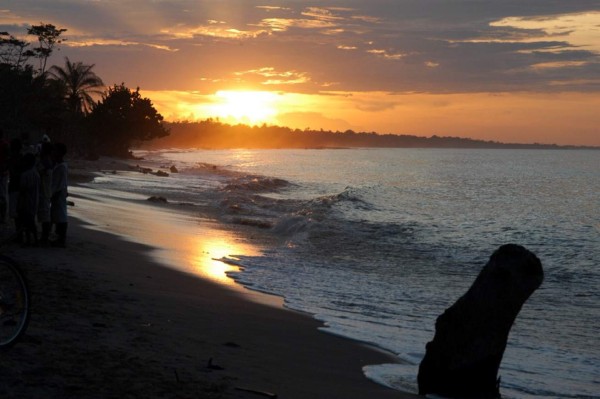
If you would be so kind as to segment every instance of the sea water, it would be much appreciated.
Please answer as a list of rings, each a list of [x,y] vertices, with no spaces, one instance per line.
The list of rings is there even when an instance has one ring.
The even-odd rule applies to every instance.
[[[366,366],[365,373],[369,378],[398,389],[416,391],[416,374],[427,343],[433,337],[435,319],[467,290],[493,251],[505,243],[521,244],[540,257],[546,275],[542,285],[525,304],[512,329],[500,370],[502,394],[509,398],[600,398],[600,269],[600,151],[547,150],[372,149],[298,150],[172,150],[136,153],[156,167],[176,167],[179,172],[165,178],[134,173],[98,177],[93,184],[116,190],[166,197],[171,203],[181,203],[201,215],[248,234],[260,234],[268,244],[260,255],[230,254],[221,260],[242,266],[229,276],[249,288],[282,296],[288,308],[310,313],[323,322],[325,331],[369,343],[391,352],[398,356],[398,364]]]

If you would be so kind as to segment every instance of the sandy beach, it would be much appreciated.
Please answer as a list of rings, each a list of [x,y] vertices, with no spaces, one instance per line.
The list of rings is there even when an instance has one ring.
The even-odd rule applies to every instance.
[[[20,262],[28,278],[32,295],[32,312],[30,324],[24,339],[0,357],[0,397],[11,398],[249,398],[271,397],[286,398],[408,398],[417,396],[390,390],[369,380],[361,373],[364,365],[394,362],[391,356],[355,342],[318,331],[319,322],[307,315],[250,300],[239,288],[233,289],[209,280],[162,266],[151,255],[152,247],[127,240],[123,237],[100,231],[81,220],[70,217],[67,248],[23,248],[10,244],[1,251]],[[72,182],[87,180],[86,170],[72,170]],[[74,198],[76,206],[91,206]]]

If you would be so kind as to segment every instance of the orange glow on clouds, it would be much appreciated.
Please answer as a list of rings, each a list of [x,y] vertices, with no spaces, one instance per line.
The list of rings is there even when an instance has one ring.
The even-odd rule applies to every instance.
[[[508,17],[490,24],[491,26],[504,27],[515,27],[521,29],[539,30],[544,33],[538,37],[530,37],[527,41],[532,42],[536,40],[542,40],[549,37],[559,40],[567,40],[573,45],[578,47],[600,52],[600,11],[584,13],[542,17]]]

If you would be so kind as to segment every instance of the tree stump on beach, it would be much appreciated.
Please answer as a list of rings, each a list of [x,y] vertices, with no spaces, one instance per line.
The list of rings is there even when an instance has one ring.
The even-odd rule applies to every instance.
[[[419,395],[436,394],[448,397],[473,398],[500,398],[498,372],[511,327],[523,304],[541,284],[543,280],[543,270],[540,260],[524,247],[508,243],[495,251],[468,291],[453,305],[437,318],[434,339],[426,345],[426,354],[419,367],[418,381]]]

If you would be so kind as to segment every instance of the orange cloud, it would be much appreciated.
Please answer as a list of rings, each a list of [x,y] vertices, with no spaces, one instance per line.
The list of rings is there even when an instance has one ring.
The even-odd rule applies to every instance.
[[[287,30],[293,27],[297,28],[310,29],[314,29],[329,28],[334,27],[337,25],[327,20],[305,19],[277,18],[268,18],[263,20],[256,26],[268,28],[275,32],[282,32]]]
[[[406,56],[406,54],[398,53],[390,53],[386,50],[380,49],[370,49],[372,50],[367,50],[367,53],[373,54],[382,57],[386,59],[395,60],[401,59],[402,57]]]
[[[558,37],[576,47],[580,47],[598,52],[600,52],[600,30],[598,29],[600,18],[600,11],[570,14],[530,17],[507,17],[497,21],[490,23],[490,26],[497,27],[509,27],[521,29],[537,30],[543,33],[536,35],[534,34],[522,41],[529,41],[545,39],[549,37]]]
[[[199,36],[205,36],[218,38],[235,39],[255,38],[268,32],[263,29],[257,30],[240,30],[225,26],[224,22],[211,20],[208,25],[202,25],[194,27],[181,26],[177,26],[161,29],[159,32],[168,37],[179,39],[190,39]]]
[[[311,80],[307,73],[294,71],[278,71],[271,67],[264,67],[262,68],[243,71],[233,73],[237,76],[252,75],[256,75],[264,77],[268,79],[261,82],[261,84],[266,85],[296,84],[308,83]]]

